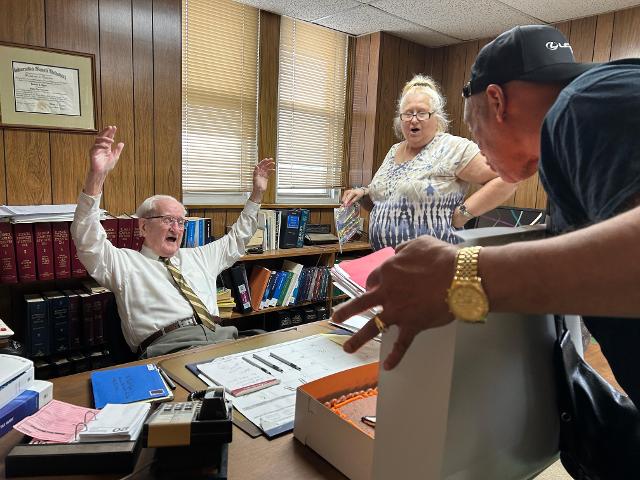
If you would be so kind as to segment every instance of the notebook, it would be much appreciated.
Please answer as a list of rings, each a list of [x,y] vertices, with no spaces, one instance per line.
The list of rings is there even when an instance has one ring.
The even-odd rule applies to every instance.
[[[95,408],[103,408],[107,403],[118,404],[124,404],[138,402],[151,402],[169,400],[173,399],[173,394],[162,378],[158,370],[154,364],[148,364],[135,366],[118,368],[104,371],[96,371],[91,374],[91,380],[93,391]]]
[[[132,441],[137,439],[142,429],[145,420],[150,410],[151,405],[147,403],[133,404],[107,404],[93,419],[85,424],[86,426],[78,435],[78,441],[83,442],[124,441]]]

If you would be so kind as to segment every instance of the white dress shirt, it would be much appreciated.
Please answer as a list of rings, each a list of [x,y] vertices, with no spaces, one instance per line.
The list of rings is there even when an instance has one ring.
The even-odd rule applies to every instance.
[[[136,350],[139,344],[153,333],[181,319],[193,316],[193,309],[176,286],[167,268],[153,251],[143,245],[140,252],[129,249],[117,248],[110,243],[100,222],[99,206],[101,195],[91,196],[81,192],[70,232],[76,246],[78,256],[90,275],[100,284],[111,290],[115,296],[125,338],[132,351]],[[233,265],[245,252],[245,247],[257,229],[257,215],[260,205],[248,200],[238,220],[227,235],[205,246],[194,248],[182,248],[170,259],[171,263],[179,268],[184,278],[212,314],[219,315],[216,299],[216,278],[219,273]]]

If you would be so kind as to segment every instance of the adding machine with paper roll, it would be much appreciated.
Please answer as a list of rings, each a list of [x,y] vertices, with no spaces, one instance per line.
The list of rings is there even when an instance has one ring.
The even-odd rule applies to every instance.
[[[178,478],[176,477],[223,479],[227,479],[227,467],[228,445],[232,440],[232,404],[226,397],[224,389],[219,387],[211,387],[206,390],[192,394],[189,398],[194,401],[164,403],[147,419],[144,426],[143,435],[147,447],[156,448],[155,464],[153,468],[154,478]]]

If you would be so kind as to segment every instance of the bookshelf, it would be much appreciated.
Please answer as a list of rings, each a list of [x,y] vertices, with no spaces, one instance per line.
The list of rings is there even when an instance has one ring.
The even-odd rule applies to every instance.
[[[244,263],[248,276],[253,265],[258,264],[267,268],[277,270],[284,260],[290,260],[301,263],[307,266],[311,265],[332,267],[339,255],[364,255],[371,250],[370,243],[361,241],[355,241],[344,244],[341,250],[337,244],[333,244],[314,246],[305,246],[301,248],[280,249],[272,250],[259,254],[253,254],[242,256],[238,263]],[[333,296],[333,288],[329,282],[326,298],[313,301],[307,301],[291,305],[271,307],[244,313],[233,312],[229,318],[223,319],[223,324],[242,327],[265,328],[265,322],[267,315],[280,311],[301,309],[316,305],[326,305],[329,311],[334,301],[347,299],[346,295]],[[253,317],[254,321],[249,321],[248,317]]]

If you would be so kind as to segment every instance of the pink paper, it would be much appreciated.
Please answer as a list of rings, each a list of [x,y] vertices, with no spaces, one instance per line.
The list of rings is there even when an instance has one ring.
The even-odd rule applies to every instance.
[[[53,400],[37,412],[17,423],[13,428],[22,433],[40,440],[57,443],[69,443],[75,439],[76,431],[80,431],[82,424],[91,420],[100,410],[76,406],[71,404],[55,400]]]
[[[359,285],[364,289],[366,289],[366,280],[371,272],[389,258],[395,254],[395,249],[389,246],[368,255],[352,260],[344,261],[339,264],[340,268],[349,275],[351,281]]]

